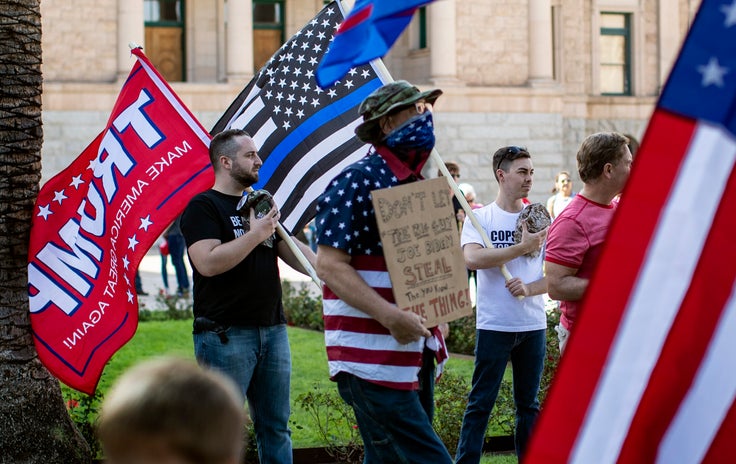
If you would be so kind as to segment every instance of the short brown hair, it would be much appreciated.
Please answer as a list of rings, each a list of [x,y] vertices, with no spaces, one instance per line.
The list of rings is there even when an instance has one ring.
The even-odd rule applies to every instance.
[[[506,170],[504,166],[507,161],[511,162],[517,159],[524,158],[532,158],[526,147],[512,146],[507,146],[498,149],[494,154],[492,162],[494,176],[498,182],[499,179],[496,171],[501,168],[504,172],[508,172],[508,166],[506,163]]]
[[[629,139],[625,136],[616,132],[600,132],[588,136],[582,143],[577,153],[577,158],[578,172],[582,181],[587,183],[598,178],[603,172],[604,167],[607,163],[614,164],[618,163],[624,155],[623,147],[627,146]]]
[[[460,172],[460,168],[458,164],[454,162],[450,161],[444,163],[446,168],[450,173],[451,174],[457,173],[459,175]],[[442,171],[438,169],[437,174],[438,178],[442,176]]]
[[[240,129],[229,129],[216,134],[210,142],[209,152],[210,161],[214,169],[218,169],[218,162],[219,156],[224,155],[232,159],[236,156],[240,146],[235,139],[239,137],[251,137],[249,133]]]

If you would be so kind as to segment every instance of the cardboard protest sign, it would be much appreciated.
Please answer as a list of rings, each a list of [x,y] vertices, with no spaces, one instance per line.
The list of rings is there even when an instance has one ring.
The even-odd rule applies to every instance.
[[[462,254],[456,220],[452,205],[452,196],[445,178],[437,178],[385,189],[372,191],[372,199],[396,304],[404,310],[411,310],[426,318],[426,326],[431,327],[472,314],[472,305],[469,291],[467,273]]]

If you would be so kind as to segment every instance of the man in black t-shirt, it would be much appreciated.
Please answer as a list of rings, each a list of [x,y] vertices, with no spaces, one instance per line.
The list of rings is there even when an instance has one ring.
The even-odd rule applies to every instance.
[[[255,429],[260,463],[292,463],[292,449],[288,422],[290,410],[289,398],[291,359],[282,304],[278,257],[297,270],[306,273],[286,243],[276,238],[272,246],[262,243],[274,235],[280,215],[275,205],[259,219],[251,208],[246,228],[237,207],[246,189],[258,181],[258,172],[262,164],[254,140],[243,130],[228,130],[215,135],[210,145],[210,159],[215,171],[215,183],[212,189],[203,192],[193,198],[182,215],[181,226],[193,271],[194,348],[198,362],[220,370],[235,380],[248,402]],[[314,254],[307,245],[294,241],[310,262],[314,264]]]

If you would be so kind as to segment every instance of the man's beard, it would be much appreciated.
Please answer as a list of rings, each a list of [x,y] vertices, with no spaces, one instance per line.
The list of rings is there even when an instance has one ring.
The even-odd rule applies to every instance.
[[[259,178],[258,172],[246,171],[238,169],[236,170],[232,170],[230,174],[232,178],[245,188],[249,187],[258,182]]]

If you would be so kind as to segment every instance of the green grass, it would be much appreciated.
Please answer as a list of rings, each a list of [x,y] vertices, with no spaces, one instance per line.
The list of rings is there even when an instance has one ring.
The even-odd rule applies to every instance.
[[[323,333],[292,327],[288,328],[292,357],[292,377],[291,388],[292,408],[291,425],[294,448],[316,447],[325,445],[317,432],[311,425],[312,420],[308,413],[294,402],[299,395],[314,389],[315,385],[325,390],[336,389],[335,384],[329,380]],[[191,331],[191,320],[167,320],[169,321],[141,322],[134,337],[114,355],[105,368],[98,390],[103,394],[127,368],[143,360],[159,356],[170,355],[194,359]],[[472,359],[464,359],[450,358],[446,368],[468,379],[472,377],[473,365]],[[506,459],[513,456],[496,455],[484,458],[484,463],[516,463],[515,456],[512,461]],[[62,385],[64,393],[68,394],[70,390]]]

